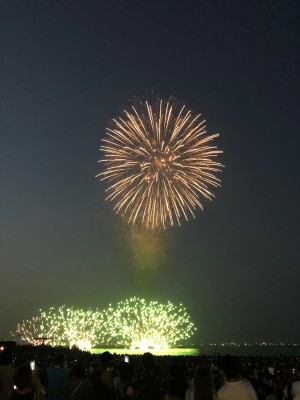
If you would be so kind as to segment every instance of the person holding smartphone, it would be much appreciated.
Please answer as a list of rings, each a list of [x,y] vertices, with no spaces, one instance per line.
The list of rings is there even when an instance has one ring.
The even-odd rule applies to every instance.
[[[14,378],[14,382],[15,388],[14,388],[10,398],[12,400],[44,400],[45,398],[46,391],[42,384],[37,376],[34,376],[31,368],[29,364],[25,364],[20,366],[15,373]]]
[[[112,356],[110,352],[106,351],[100,355],[100,362],[97,367],[93,372],[92,376],[91,381],[92,392],[95,400],[115,400],[115,392],[113,382],[113,377],[111,367],[110,369],[111,364]]]
[[[116,395],[117,400],[128,400],[127,391],[128,388],[131,384],[133,377],[133,371],[128,359],[127,363],[126,361],[121,361],[118,368],[119,376],[114,377],[114,381],[113,379]]]

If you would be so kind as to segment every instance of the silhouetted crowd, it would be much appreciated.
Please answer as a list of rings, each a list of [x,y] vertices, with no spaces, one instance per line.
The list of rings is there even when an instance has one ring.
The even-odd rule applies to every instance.
[[[43,345],[39,346],[19,345],[13,350],[6,348],[0,354],[0,400],[150,400],[300,400],[300,358],[293,356],[260,357],[224,356],[217,355],[209,356],[155,356],[147,352],[142,355],[122,356],[107,352],[97,355],[75,349],[55,348]]]

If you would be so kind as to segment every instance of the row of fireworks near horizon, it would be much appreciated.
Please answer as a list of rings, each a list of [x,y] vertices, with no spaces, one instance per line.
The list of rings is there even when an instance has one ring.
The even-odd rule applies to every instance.
[[[71,347],[75,346],[83,350],[89,350],[94,347],[109,346],[116,346],[125,348],[146,350],[150,348],[158,350],[175,347],[190,338],[196,329],[182,304],[176,305],[170,302],[162,303],[155,301],[148,302],[144,299],[133,297],[124,301],[118,302],[114,308],[111,304],[104,310],[90,308],[86,310],[63,306],[57,307],[51,307],[47,310],[40,310],[36,316],[18,323],[16,329],[11,333],[19,338],[19,342],[37,345],[42,343],[57,346],[65,345]]]

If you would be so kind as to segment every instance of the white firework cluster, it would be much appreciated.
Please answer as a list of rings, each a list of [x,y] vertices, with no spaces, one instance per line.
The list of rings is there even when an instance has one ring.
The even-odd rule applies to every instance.
[[[116,340],[117,345],[132,349],[138,349],[145,350],[151,348],[157,350],[175,347],[177,343],[183,340],[187,340],[195,330],[195,328],[182,304],[179,307],[169,302],[162,304],[156,301],[147,302],[146,300],[134,297],[119,303],[116,308],[110,307],[108,311],[114,313],[112,332]]]
[[[53,339],[55,332],[55,327],[50,324],[43,318],[41,314],[39,316],[35,316],[30,319],[24,320],[20,323],[18,323],[16,328],[14,332],[10,332],[15,336],[19,336],[20,341],[34,345],[47,344],[51,343]]]
[[[72,307],[61,306],[57,308],[51,306],[47,311],[39,310],[39,315],[31,319],[25,320],[18,324],[14,334],[18,336],[21,341],[35,345],[46,344],[50,344],[54,346],[66,346],[71,347],[75,346],[83,350],[89,350],[96,345],[99,339],[103,336],[101,328],[105,318],[103,313],[97,309],[95,310],[90,309],[86,310],[80,309],[76,309]]]
[[[68,345],[70,348],[75,346],[81,349],[90,350],[97,342],[101,337],[101,328],[105,320],[105,317],[102,311],[89,309],[88,310],[78,309],[71,307],[62,306],[58,308],[51,307],[48,311],[41,311],[41,315],[50,325],[55,326],[55,336],[53,341],[53,345]]]
[[[36,345],[44,343],[54,346],[75,346],[83,350],[89,350],[93,347],[105,345],[120,346],[125,348],[146,350],[147,349],[166,349],[175,346],[182,341],[189,339],[196,329],[182,304],[176,306],[170,302],[162,303],[155,301],[148,302],[144,299],[135,297],[119,302],[115,307],[110,304],[108,308],[103,310],[95,309],[86,310],[63,306],[57,308],[52,307],[45,311],[40,310],[39,315],[18,324],[13,334],[19,337],[20,341]]]

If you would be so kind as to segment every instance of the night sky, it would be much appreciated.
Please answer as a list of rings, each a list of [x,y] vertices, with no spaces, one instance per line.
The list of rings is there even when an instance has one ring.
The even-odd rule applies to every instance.
[[[1,114],[0,231],[1,293],[0,337],[8,338],[18,322],[36,314],[39,308],[62,305],[101,308],[132,296],[184,304],[198,329],[193,339],[194,343],[215,341],[242,340],[253,342],[263,340],[294,342],[300,340],[299,239],[299,137],[300,5],[298,0],[250,1],[126,0],[112,1],[12,1],[1,1]],[[224,151],[219,160],[226,166],[221,174],[222,186],[213,191],[217,198],[212,202],[204,202],[204,211],[197,211],[197,218],[165,232],[153,234],[130,228],[120,216],[114,214],[112,204],[105,201],[105,184],[95,177],[101,170],[99,148],[108,122],[133,95],[142,96],[150,89],[164,97],[173,95],[207,120],[208,133],[221,133],[215,144]]]

